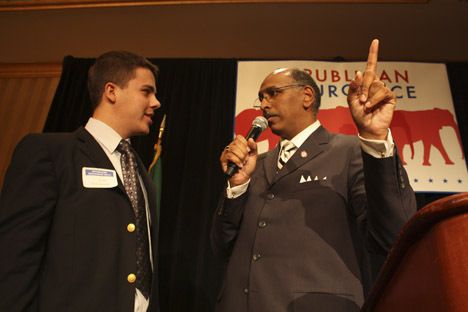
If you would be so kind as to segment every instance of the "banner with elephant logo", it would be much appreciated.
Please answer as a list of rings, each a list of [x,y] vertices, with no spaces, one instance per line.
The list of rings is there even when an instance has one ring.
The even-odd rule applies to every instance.
[[[387,84],[398,98],[397,106],[391,126],[391,130],[401,158],[410,177],[411,184],[415,191],[428,192],[461,192],[468,191],[468,175],[454,109],[445,64],[439,64],[400,62],[378,62],[378,77]],[[322,93],[322,102],[318,117],[320,121],[329,131],[347,134],[356,135],[357,131],[351,118],[346,99],[349,82],[354,78],[355,72],[365,68],[365,62],[345,62],[285,61],[243,61],[238,63],[235,133],[244,135],[248,132],[253,119],[260,114],[259,103],[256,99],[259,87],[264,78],[276,68],[295,67],[306,70],[315,79]],[[258,139],[259,152],[264,152],[275,147],[279,140],[268,128]]]

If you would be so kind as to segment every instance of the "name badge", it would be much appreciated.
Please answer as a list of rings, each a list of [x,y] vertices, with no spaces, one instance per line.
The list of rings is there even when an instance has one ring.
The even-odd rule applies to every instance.
[[[116,171],[114,170],[98,168],[84,167],[82,169],[82,176],[83,186],[86,188],[110,188],[118,186]]]

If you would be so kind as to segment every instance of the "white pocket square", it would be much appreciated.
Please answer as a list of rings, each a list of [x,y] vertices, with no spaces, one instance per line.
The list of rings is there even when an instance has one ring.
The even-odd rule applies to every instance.
[[[320,177],[316,176],[312,179],[313,178],[309,175],[306,176],[302,175],[301,176],[299,183],[305,183],[313,181],[318,181]],[[321,178],[321,180],[327,180],[327,179],[326,175],[325,177]]]

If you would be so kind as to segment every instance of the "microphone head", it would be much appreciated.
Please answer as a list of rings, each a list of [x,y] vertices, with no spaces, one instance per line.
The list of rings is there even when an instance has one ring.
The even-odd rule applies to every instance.
[[[268,122],[266,118],[262,116],[258,116],[253,120],[252,125],[254,127],[261,128],[262,131],[266,129],[268,126]]]

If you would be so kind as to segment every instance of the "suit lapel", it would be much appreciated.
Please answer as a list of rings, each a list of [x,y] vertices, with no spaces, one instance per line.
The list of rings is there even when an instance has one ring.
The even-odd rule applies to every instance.
[[[325,148],[324,144],[328,144],[329,140],[329,134],[324,128],[320,126],[317,130],[313,132],[287,162],[281,170],[274,176],[273,183],[275,183],[285,176],[293,172],[307,163],[323,152]],[[278,151],[276,155],[280,152]],[[275,166],[276,169],[276,163]]]
[[[88,157],[97,168],[101,168],[115,170],[112,164],[100,145],[89,132],[82,127],[81,127],[75,131],[79,142],[79,147],[82,152]],[[122,182],[119,176],[117,175],[118,187],[125,195],[126,192]]]
[[[98,168],[110,169],[115,170],[107,155],[99,144],[89,132],[82,127],[81,127],[75,131],[79,142],[79,149],[90,159],[94,166]],[[145,167],[139,156],[135,153],[136,158],[140,175],[142,178],[147,195],[149,208],[154,220],[160,220],[156,210],[156,191],[153,183],[145,171]],[[117,174],[118,188],[122,191],[124,195],[128,197],[127,193],[119,176]]]
[[[270,185],[272,184],[276,177],[277,173],[277,164],[278,156],[280,148],[280,144],[278,144],[275,149],[271,151],[266,154],[264,164],[264,168],[266,175],[267,180]]]
[[[135,154],[138,166],[139,173],[142,179],[147,195],[148,203],[152,218],[152,219],[157,222],[152,222],[154,229],[154,225],[157,225],[159,218],[159,216],[157,212],[156,201],[156,189],[153,182],[150,177],[146,171],[146,168],[143,163],[139,156],[138,156],[135,151]]]
[[[151,240],[153,259],[153,270],[156,269],[158,244],[159,222],[159,214],[157,205],[156,200],[156,188],[151,178],[147,172],[146,173],[146,168],[143,163],[138,154],[134,150],[136,161],[137,159],[138,170],[140,175],[146,191],[147,200],[150,213],[150,228]]]

